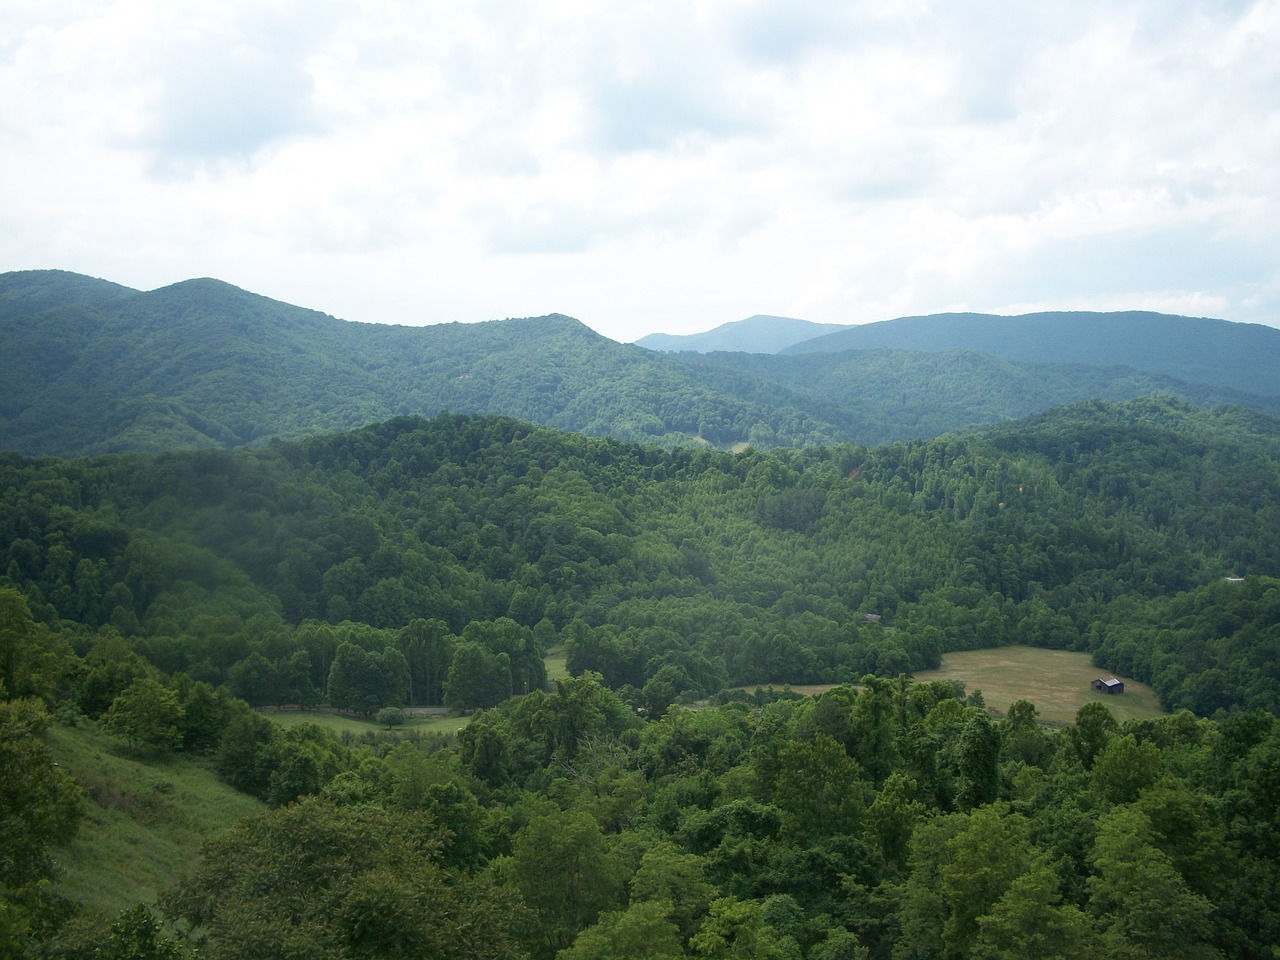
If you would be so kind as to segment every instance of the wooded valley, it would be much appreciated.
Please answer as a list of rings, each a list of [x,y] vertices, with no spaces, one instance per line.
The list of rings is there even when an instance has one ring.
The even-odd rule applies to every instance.
[[[1137,347],[1117,365],[1046,362],[1003,326],[956,350],[957,319],[836,333],[835,338],[929,334],[929,343],[828,352],[830,336],[784,355],[659,353],[608,341],[566,316],[418,329],[354,325],[205,279],[146,293],[49,270],[0,277],[0,327],[10,360],[0,391],[0,620],[0,956],[80,958],[801,958],[1271,958],[1280,928],[1280,438],[1267,332],[1155,315],[1074,317],[1071,323],[1185,324],[1195,356],[1172,338]],[[1097,675],[1150,686],[1163,709],[1132,710],[1082,677],[1074,724],[1048,723],[1027,696],[993,698],[955,678],[916,679],[954,652],[1009,650],[1093,661]],[[1046,314],[1046,344],[1072,334]]]
[[[1149,399],[1078,405],[984,432],[891,444],[732,453],[639,446],[492,417],[398,418],[360,430],[241,450],[0,461],[0,632],[4,714],[4,933],[11,950],[38,956],[279,956],[782,957],[1263,956],[1279,938],[1280,762],[1280,423],[1250,410]],[[116,918],[79,908],[50,884],[59,850],[95,803],[54,760],[38,731],[52,722],[72,736],[108,736],[136,758],[187,757],[269,808],[209,842],[198,865]],[[1015,643],[1092,652],[1099,669],[1153,684],[1170,715],[1120,724],[1099,701],[1062,732],[1040,726],[1032,702],[992,703],[956,684],[909,679],[950,651]],[[384,720],[388,732],[338,737],[313,724],[278,726],[261,707],[322,705]],[[439,703],[472,717],[458,735],[396,734],[399,711]],[[548,683],[545,656],[561,650],[570,675]],[[785,684],[836,684],[818,699],[789,694]]]

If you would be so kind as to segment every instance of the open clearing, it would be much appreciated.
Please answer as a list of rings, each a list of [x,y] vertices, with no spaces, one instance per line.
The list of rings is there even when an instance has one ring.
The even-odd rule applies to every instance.
[[[263,710],[265,715],[282,726],[291,727],[310,722],[340,735],[345,731],[355,735],[370,733],[389,733],[386,727],[372,719],[328,710],[285,710]],[[389,734],[393,736],[409,733],[428,734],[436,733],[445,734],[455,733],[465,727],[471,718],[433,712],[429,713],[410,712],[414,708],[406,708],[406,720],[404,724],[392,729]]]
[[[942,679],[964,682],[966,692],[981,691],[988,708],[1003,713],[1018,699],[1030,700],[1037,707],[1040,720],[1047,723],[1072,723],[1076,713],[1085,703],[1096,700],[1104,703],[1118,720],[1159,716],[1165,713],[1151,687],[1126,677],[1117,677],[1125,682],[1125,693],[1111,696],[1089,688],[1093,680],[1108,673],[1092,665],[1088,653],[1044,649],[1022,646],[1000,648],[944,654],[940,670],[915,673],[915,679],[921,682]]]
[[[568,679],[570,675],[567,665],[565,651],[563,645],[557,644],[549,649],[544,659],[548,682],[552,683],[556,680]]]
[[[1109,673],[1093,666],[1088,653],[1042,649],[1024,645],[944,654],[939,670],[914,673],[915,681],[954,680],[962,682],[967,693],[980,691],[989,710],[1002,716],[1016,700],[1025,699],[1036,705],[1041,722],[1060,725],[1072,723],[1077,712],[1085,703],[1096,700],[1105,704],[1118,721],[1159,716],[1165,713],[1155,693],[1148,685],[1123,677],[1125,692],[1119,695],[1109,695],[1090,689],[1091,681]],[[758,686],[809,696],[821,695],[836,684],[790,685],[764,683]],[[740,688],[751,693],[758,685],[747,685]]]

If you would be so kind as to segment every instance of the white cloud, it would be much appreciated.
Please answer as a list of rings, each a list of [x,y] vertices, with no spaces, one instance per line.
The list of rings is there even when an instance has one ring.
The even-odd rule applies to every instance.
[[[534,5],[248,2],[188,10],[150,0],[0,11],[0,269],[61,266],[145,288],[204,274],[353,319],[421,323],[564,311],[621,340],[660,329],[699,330],[761,311],[841,323],[955,308],[1180,306],[1244,321],[1280,322],[1280,111],[1280,1],[1034,5],[1006,2],[784,3],[773,0],[603,4],[564,0]]]

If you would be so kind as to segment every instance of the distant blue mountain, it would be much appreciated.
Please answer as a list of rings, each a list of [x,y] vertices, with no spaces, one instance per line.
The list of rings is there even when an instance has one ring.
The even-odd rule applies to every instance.
[[[908,317],[850,327],[784,348],[780,353],[794,354],[892,348],[919,351],[971,350],[1013,361],[1100,366],[1126,366],[1136,370],[1266,397],[1280,396],[1280,329],[1261,325],[1136,311],[1120,312],[1044,312],[1016,316],[958,313]]]
[[[672,352],[689,351],[703,353],[721,351],[775,354],[799,343],[836,331],[846,329],[844,325],[816,323],[798,319],[761,315],[756,315],[743,320],[724,324],[712,330],[692,335],[650,334],[634,342],[638,345],[655,351]]]

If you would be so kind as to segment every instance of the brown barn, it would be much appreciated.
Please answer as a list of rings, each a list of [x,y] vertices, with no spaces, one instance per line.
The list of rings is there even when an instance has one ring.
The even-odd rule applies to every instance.
[[[1111,694],[1122,694],[1124,691],[1124,682],[1110,676],[1092,680],[1091,689],[1098,690]]]

